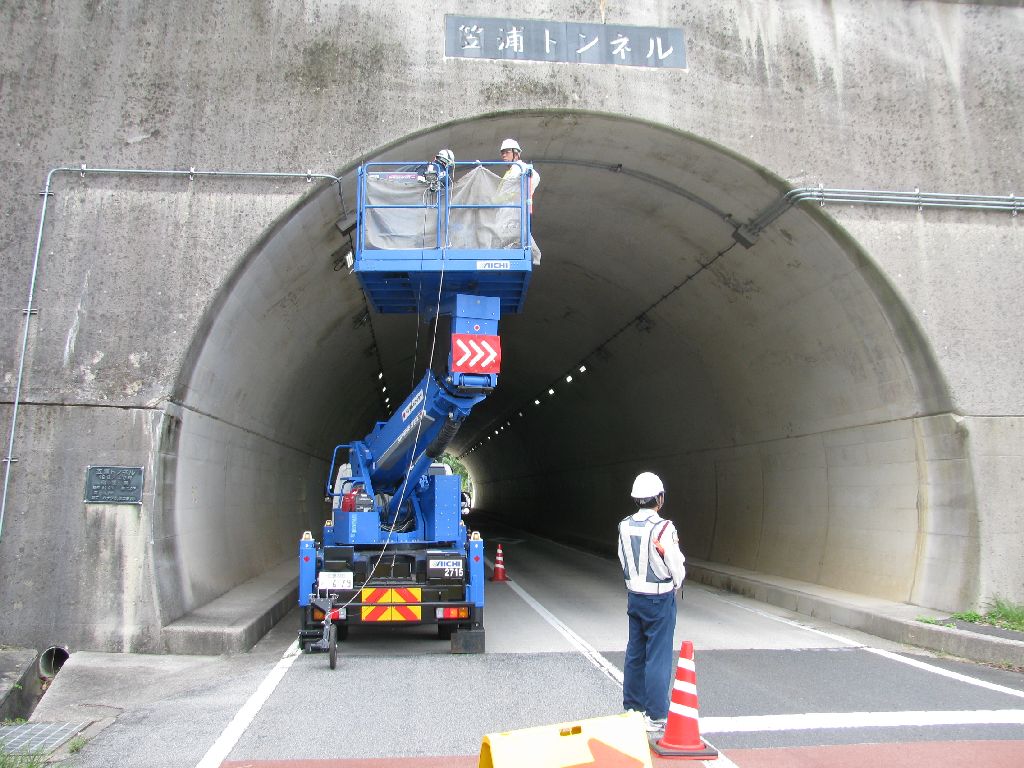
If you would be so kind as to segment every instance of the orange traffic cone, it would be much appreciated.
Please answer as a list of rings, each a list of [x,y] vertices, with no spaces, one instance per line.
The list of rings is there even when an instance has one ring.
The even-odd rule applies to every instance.
[[[699,732],[695,667],[693,657],[693,643],[687,640],[682,643],[677,668],[676,676],[671,695],[666,730],[661,739],[655,741],[653,735],[650,739],[652,750],[662,757],[680,759],[714,759],[718,757],[718,751],[701,740]]]
[[[491,581],[507,581],[508,579],[505,569],[503,558],[502,546],[499,542]]]

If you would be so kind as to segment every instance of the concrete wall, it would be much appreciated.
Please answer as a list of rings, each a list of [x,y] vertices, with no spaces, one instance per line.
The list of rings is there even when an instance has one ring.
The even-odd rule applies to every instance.
[[[689,552],[697,556],[935,607],[963,608],[998,594],[1024,602],[1024,529],[1014,484],[1024,468],[1021,444],[1019,217],[988,213],[803,206],[787,211],[747,250],[731,234],[793,186],[817,185],[1001,194],[1019,188],[1023,11],[1016,4],[807,2],[443,4],[429,11],[394,2],[6,3],[0,11],[0,183],[3,187],[0,388],[5,436],[10,420],[43,182],[53,167],[320,171],[342,175],[341,187],[322,180],[56,174],[47,212],[7,506],[0,547],[0,604],[9,620],[0,641],[159,651],[161,626],[292,555],[300,531],[319,524],[321,485],[332,442],[360,435],[384,412],[377,374],[401,398],[427,354],[410,319],[368,316],[357,283],[338,265],[353,204],[352,168],[365,157],[423,157],[448,144],[460,159],[489,159],[504,136],[516,135],[543,173],[534,232],[545,254],[523,315],[502,320],[506,365],[499,390],[459,435],[458,450],[470,449],[584,360],[589,372],[468,457],[485,506],[523,525],[604,546],[635,471],[649,467],[665,475]],[[689,70],[653,71],[611,66],[452,60],[443,58],[443,13],[686,28]],[[144,465],[148,478],[143,506],[100,508],[80,502],[87,464]]]

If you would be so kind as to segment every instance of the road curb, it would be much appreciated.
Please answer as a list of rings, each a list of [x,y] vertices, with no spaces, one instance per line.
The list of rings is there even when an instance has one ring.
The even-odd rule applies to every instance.
[[[166,653],[193,655],[215,655],[247,652],[282,618],[297,604],[297,572],[293,561],[289,559],[261,575],[245,583],[161,629]]]

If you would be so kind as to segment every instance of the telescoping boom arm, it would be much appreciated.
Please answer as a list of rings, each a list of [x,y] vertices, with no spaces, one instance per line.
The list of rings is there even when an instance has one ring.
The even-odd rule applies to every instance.
[[[447,374],[439,380],[430,369],[388,422],[378,422],[364,439],[349,445],[350,482],[362,485],[365,496],[377,500],[378,512],[385,515],[387,524],[394,525],[416,513],[416,485],[426,474],[431,463],[441,456],[471,410],[495,388],[500,364],[500,340],[496,332],[500,308],[498,299],[458,294],[449,307],[441,307],[452,314],[451,352],[448,357]],[[342,490],[328,488],[328,496],[337,495]]]

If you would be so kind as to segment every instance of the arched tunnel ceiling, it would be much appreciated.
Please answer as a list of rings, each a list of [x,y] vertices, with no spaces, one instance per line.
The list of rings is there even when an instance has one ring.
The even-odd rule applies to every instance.
[[[449,450],[464,455],[489,505],[504,514],[571,502],[573,484],[592,500],[615,495],[640,461],[670,474],[687,455],[733,448],[732,462],[757,445],[949,411],[944,384],[914,323],[882,275],[837,226],[811,207],[786,211],[747,249],[732,233],[787,191],[782,181],[717,145],[661,127],[611,115],[539,112],[486,116],[410,136],[343,170],[344,186],[325,185],[267,233],[222,295],[183,375],[177,399],[187,407],[225,420],[281,445],[326,458],[335,442],[359,438],[385,413],[379,388],[383,382],[396,406],[422,373],[430,348],[432,328],[409,317],[368,314],[357,280],[341,267],[354,205],[354,166],[364,160],[417,160],[450,146],[460,162],[493,159],[502,138],[516,136],[543,176],[535,199],[534,236],[543,253],[522,314],[501,318],[503,365],[498,388],[472,415]],[[712,511],[695,523],[703,555],[758,566],[757,554],[716,551],[716,532],[727,529]],[[828,525],[815,506],[815,552],[799,577],[836,584],[823,565]],[[763,489],[751,487],[744,498],[738,477],[735,526]],[[914,583],[914,561],[892,579]],[[870,582],[863,591],[892,594],[888,584]],[[679,475],[675,486],[713,482]],[[447,341],[440,338],[435,358],[447,355]],[[564,382],[583,363],[588,372]]]
[[[447,126],[402,140],[368,160],[406,160],[430,157],[441,147],[452,147],[459,161],[491,160],[502,137],[515,136],[543,175],[534,217],[534,236],[545,257],[535,271],[524,313],[501,319],[504,364],[498,390],[476,410],[451,448],[464,453],[549,388],[584,362],[602,398],[585,402],[604,424],[674,422],[673,442],[677,449],[757,441],[943,410],[944,393],[937,377],[921,375],[915,331],[896,301],[884,307],[888,288],[852,245],[819,217],[798,209],[785,213],[749,250],[736,242],[733,232],[786,191],[777,179],[710,143],[657,126],[607,115],[535,113],[494,116]],[[406,395],[429,355],[431,327],[406,316],[367,316],[356,281],[336,266],[348,243],[341,231],[352,222],[354,172],[348,168],[341,197],[333,184],[324,187],[267,236],[224,293],[207,335],[195,347],[195,362],[179,399],[206,412],[232,414],[231,421],[319,452],[385,416],[375,392],[378,357],[394,404]],[[664,397],[640,401],[631,394],[654,389]]]
[[[883,307],[886,286],[853,246],[818,217],[796,209],[783,217],[749,250],[736,243],[732,233],[786,191],[780,182],[721,148],[656,126],[600,115],[539,114],[495,117],[445,127],[390,147],[376,159],[429,158],[439,147],[453,147],[459,160],[492,159],[503,136],[516,136],[542,173],[533,230],[545,258],[535,272],[524,314],[502,319],[504,366],[498,390],[476,411],[453,447],[458,452],[467,450],[552,385],[566,393],[563,376],[585,362],[605,400],[589,400],[579,417],[613,408],[632,414],[631,422],[669,420],[671,411],[691,413],[693,434],[675,432],[676,447],[717,445],[801,434],[941,409],[942,392],[931,376],[922,385],[907,358],[913,330],[902,327],[904,311],[895,303]],[[412,382],[411,350],[416,346],[408,318],[373,317],[386,380],[403,398]],[[665,401],[635,402],[636,376],[658,382]],[[419,335],[420,363],[425,359],[425,326]],[[654,322],[668,332],[653,333]]]

